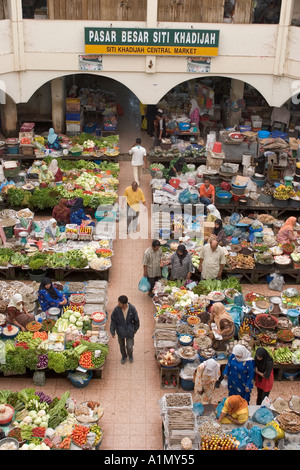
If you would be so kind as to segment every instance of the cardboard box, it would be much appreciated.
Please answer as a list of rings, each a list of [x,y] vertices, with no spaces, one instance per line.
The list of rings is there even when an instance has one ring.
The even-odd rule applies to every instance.
[[[212,234],[213,230],[215,225],[214,222],[204,222],[204,237],[209,236]]]

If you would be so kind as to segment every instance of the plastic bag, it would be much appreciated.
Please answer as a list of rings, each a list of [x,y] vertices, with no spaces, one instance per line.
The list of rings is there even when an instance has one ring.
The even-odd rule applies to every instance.
[[[261,433],[261,428],[258,426],[253,425],[249,432],[248,443],[249,441],[252,443],[259,449],[262,448],[263,444],[263,437]]]
[[[285,432],[279,425],[275,420],[268,422],[267,425],[267,426],[271,425],[272,426],[276,429],[277,433],[277,435],[276,440],[281,439],[283,439],[285,436]]]
[[[224,378],[221,382],[220,385],[223,387],[227,389],[228,385],[228,380]]]
[[[258,410],[257,409],[252,417],[252,420],[260,424],[264,424],[265,425],[269,422],[273,420],[274,418],[273,414],[271,410],[265,407],[261,406]]]
[[[284,277],[276,273],[274,273],[273,278],[269,284],[269,289],[277,291],[282,291],[283,289],[284,281]]]
[[[226,236],[232,236],[232,235],[234,231],[235,227],[231,226],[233,225],[228,224],[228,225],[223,226]]]
[[[164,266],[162,269],[162,277],[166,279],[167,279],[169,274],[169,270],[167,266]]]
[[[191,193],[190,193],[188,189],[184,189],[180,194],[178,199],[181,204],[189,204],[190,202]]]
[[[223,409],[225,402],[227,398],[228,397],[224,397],[218,404],[216,410],[216,415],[218,419]]]
[[[138,287],[139,291],[146,293],[150,291],[151,286],[149,280],[148,282],[148,278],[144,276],[145,277],[142,277],[139,283]]]
[[[230,224],[234,226],[237,224],[235,223],[238,223],[241,217],[238,213],[233,213],[230,217]]]
[[[234,437],[239,441],[246,441],[247,443],[248,439],[249,433],[248,429],[244,427],[239,427],[241,428],[236,428],[232,430],[230,434]]]
[[[201,403],[197,402],[196,401],[193,405],[193,412],[194,412],[196,416],[202,416],[202,415],[204,411],[204,407]]]
[[[190,204],[198,204],[199,200],[199,198],[197,194],[195,193],[191,193],[189,200]]]

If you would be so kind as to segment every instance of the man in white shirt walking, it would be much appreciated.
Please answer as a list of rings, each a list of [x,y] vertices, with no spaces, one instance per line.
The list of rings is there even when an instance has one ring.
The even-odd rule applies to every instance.
[[[133,167],[134,179],[139,185],[141,183],[140,182],[143,164],[146,168],[146,156],[147,156],[145,148],[141,146],[141,139],[137,137],[135,145],[129,150],[129,154],[132,155],[132,160],[131,162]]]

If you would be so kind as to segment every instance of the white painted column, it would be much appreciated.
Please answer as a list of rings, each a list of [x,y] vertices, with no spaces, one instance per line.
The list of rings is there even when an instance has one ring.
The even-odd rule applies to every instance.
[[[65,127],[65,100],[66,96],[65,87],[65,79],[66,78],[63,77],[52,80],[51,84],[52,106],[52,127],[55,129],[56,133],[64,133]]]
[[[18,120],[17,107],[15,101],[6,94],[5,100],[5,104],[1,105],[1,129],[3,133],[6,137],[18,137]]]
[[[291,24],[292,16],[293,14],[294,0],[285,0],[281,2],[281,10],[279,23],[278,28],[277,45],[276,50],[276,54],[274,66],[274,75],[283,75],[285,71],[284,69],[286,58],[287,47],[289,31],[289,27]]]
[[[147,24],[147,28],[156,28],[157,26],[157,16],[158,4],[158,0],[147,0],[147,18],[146,22]],[[155,73],[156,71],[156,56],[151,56],[147,55],[146,57],[145,70],[146,73]]]

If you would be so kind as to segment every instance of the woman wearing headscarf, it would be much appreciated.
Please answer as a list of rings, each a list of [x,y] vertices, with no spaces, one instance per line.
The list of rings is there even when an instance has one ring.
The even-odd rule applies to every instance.
[[[225,400],[224,405],[220,414],[218,418],[218,422],[222,424],[235,424],[239,425],[244,424],[247,420],[249,416],[249,412],[248,405],[247,401],[239,395],[232,395]]]
[[[171,279],[175,280],[186,281],[190,279],[191,275],[194,270],[190,254],[189,254],[185,245],[180,244],[177,249],[175,253],[171,256]]]
[[[171,179],[180,176],[183,170],[185,163],[185,158],[181,156],[182,157],[179,157],[170,163],[170,165],[169,169],[165,170],[165,177],[167,182]]]
[[[294,241],[298,238],[297,237],[294,233],[294,228],[297,221],[297,217],[289,217],[286,221],[285,223],[280,229],[276,237],[276,242],[280,244],[289,243]]]
[[[61,232],[57,223],[56,219],[52,218],[49,221],[47,226],[45,230],[44,241],[50,245],[55,245],[55,244],[63,241],[66,240],[66,239],[65,235]]]
[[[49,149],[57,150],[61,150],[61,148],[62,148],[60,144],[58,135],[55,132],[54,128],[50,128],[49,131],[47,139],[47,144]]]
[[[243,398],[249,403],[250,399],[250,395],[253,388],[253,382],[255,374],[255,362],[247,348],[241,345],[236,345],[233,349],[232,353],[229,358],[226,366],[223,373],[224,378],[228,380],[228,388],[229,396],[234,395],[239,395]]]
[[[207,209],[207,221],[210,222],[215,222],[216,219],[221,219],[221,215],[217,208],[216,208],[214,204],[209,204],[206,209]]]
[[[40,167],[39,176],[38,174],[39,182],[40,184],[47,183],[54,181],[54,177],[52,173],[49,170],[46,164],[44,164]]]
[[[53,174],[55,183],[56,182],[62,182],[63,178],[63,176],[62,172],[58,166],[58,163],[56,159],[52,159],[52,160],[49,165],[48,170]]]
[[[255,385],[257,388],[257,400],[256,405],[260,405],[265,397],[268,397],[271,390],[273,386],[274,379],[273,366],[273,360],[272,358],[266,349],[259,347],[256,351],[254,359],[255,363]]]
[[[22,295],[20,294],[14,294],[11,299],[7,307],[7,319],[8,323],[12,324],[18,327],[23,331],[26,331],[26,325],[35,319],[34,315],[29,314],[26,309],[25,306]]]
[[[67,297],[63,293],[53,286],[52,281],[46,277],[41,281],[38,292],[38,299],[43,312],[45,312],[51,308],[56,307],[61,308],[69,303],[68,302]]]
[[[223,224],[221,219],[217,218],[214,222],[214,228],[212,234],[215,235],[220,246],[226,246],[227,244],[227,239],[225,231],[223,227]]]
[[[95,225],[90,215],[85,214],[83,203],[83,198],[77,198],[74,203],[71,207],[70,214],[70,223],[73,224],[80,225],[93,226]]]
[[[215,384],[220,378],[220,364],[213,359],[208,359],[200,364],[197,368],[194,373],[194,383],[195,401],[204,404],[210,404],[212,400],[212,396]]]
[[[221,340],[216,339],[213,334],[213,341],[212,345],[214,349],[219,349],[227,342],[234,337],[235,333],[235,328],[234,321],[230,314],[225,310],[225,306],[220,302],[217,302],[212,305],[210,312],[210,319],[209,323],[210,327],[213,323],[216,325],[216,333],[222,336]]]
[[[67,199],[62,198],[59,202],[53,209],[52,213],[52,217],[56,220],[58,225],[63,225],[70,224],[70,207],[68,207],[68,203]]]

